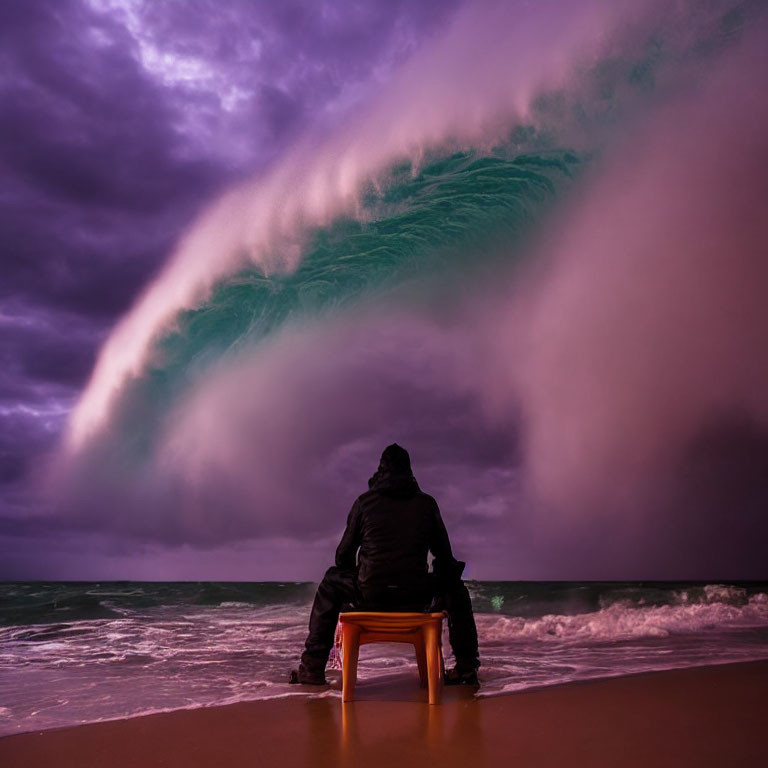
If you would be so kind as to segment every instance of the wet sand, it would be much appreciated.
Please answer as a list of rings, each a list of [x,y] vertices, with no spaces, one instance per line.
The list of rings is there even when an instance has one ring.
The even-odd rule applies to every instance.
[[[6,768],[85,768],[239,766],[321,766],[460,766],[511,765],[523,767],[654,766],[737,768],[768,765],[768,661],[664,672],[566,685],[486,699],[474,699],[469,689],[445,688],[443,705],[430,707],[415,678],[387,678],[358,685],[358,700],[344,706],[338,697],[294,697],[167,713],[0,738],[0,764]]]

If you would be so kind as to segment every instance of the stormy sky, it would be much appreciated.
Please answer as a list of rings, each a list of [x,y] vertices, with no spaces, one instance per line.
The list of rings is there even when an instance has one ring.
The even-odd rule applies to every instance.
[[[33,478],[45,456],[56,449],[68,415],[91,372],[100,343],[159,268],[196,212],[226,185],[268,166],[307,126],[331,126],[373,88],[452,12],[452,3],[359,3],[226,2],[158,3],[61,0],[3,3],[0,9],[0,46],[2,50],[0,141],[3,204],[0,216],[3,268],[0,295],[2,370],[0,377],[0,475],[4,532],[12,533],[41,512]],[[3,575],[36,576],[34,540],[3,538]],[[71,557],[56,532],[64,574],[80,558],[76,542]],[[14,566],[20,541],[30,551]]]
[[[477,82],[461,80],[470,63],[445,55],[459,38],[481,46],[483,29],[459,3],[119,2],[115,0],[37,0],[0,6],[2,207],[0,211],[3,275],[0,285],[0,578],[318,579],[335,546],[344,517],[387,442],[398,440],[411,450],[418,479],[442,504],[456,550],[476,578],[763,578],[768,494],[768,382],[765,225],[760,207],[768,196],[768,107],[755,84],[768,69],[749,29],[709,74],[686,73],[687,88],[658,104],[609,146],[580,193],[535,246],[538,267],[440,319],[405,306],[364,307],[350,324],[316,329],[225,370],[188,395],[157,455],[157,466],[173,466],[174,493],[145,495],[142,478],[127,477],[124,504],[114,497],[112,442],[95,445],[101,455],[53,489],[70,497],[61,508],[50,484],[73,409],[82,396],[104,342],[162,271],[181,239],[208,205],[239,183],[257,183],[308,139],[345,144],[349,125],[372,103],[382,112],[398,109],[400,68],[433,48],[438,64],[416,66],[432,86],[450,77],[470,94]],[[459,115],[449,88],[424,119]],[[507,80],[490,73],[478,104],[499,97]],[[399,371],[372,403],[358,395],[378,391],[382,369]],[[551,30],[561,5],[550,2],[540,12]],[[249,516],[254,504],[280,513]],[[402,122],[410,126],[420,113],[411,109]],[[512,54],[485,61],[497,68]],[[423,82],[409,83],[411,101]],[[224,510],[212,525],[208,509]]]

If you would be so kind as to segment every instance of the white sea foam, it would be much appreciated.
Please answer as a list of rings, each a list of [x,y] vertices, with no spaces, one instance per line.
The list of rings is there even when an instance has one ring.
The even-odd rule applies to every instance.
[[[548,615],[532,619],[509,616],[488,616],[483,626],[485,638],[491,642],[534,640],[548,642],[607,642],[649,637],[666,637],[672,634],[689,634],[711,629],[722,630],[730,628],[768,627],[768,596],[761,593],[750,598],[743,606],[721,601],[725,598],[730,600],[739,592],[732,590],[711,588],[705,595],[709,602],[683,603],[679,605],[640,606],[627,602],[616,602],[596,612],[573,615]],[[745,591],[740,590],[744,600]]]

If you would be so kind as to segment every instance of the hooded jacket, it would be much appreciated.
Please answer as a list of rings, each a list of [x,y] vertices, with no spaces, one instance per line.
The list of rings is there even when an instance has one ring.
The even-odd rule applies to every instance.
[[[345,531],[336,552],[336,566],[345,569],[358,569],[358,584],[365,593],[394,588],[406,590],[422,589],[426,582],[428,569],[427,554],[430,550],[438,563],[452,569],[455,564],[448,535],[435,499],[421,491],[412,473],[408,453],[396,443],[384,450],[378,470],[369,481],[369,490],[356,499],[349,514]]]

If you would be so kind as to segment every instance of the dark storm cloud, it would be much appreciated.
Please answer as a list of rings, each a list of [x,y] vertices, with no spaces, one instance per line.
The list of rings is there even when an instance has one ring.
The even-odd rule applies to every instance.
[[[36,0],[0,4],[0,95],[0,243],[2,247],[0,414],[0,481],[5,489],[0,506],[16,515],[37,509],[33,496],[25,497],[24,482],[34,475],[59,438],[68,412],[88,377],[100,341],[166,259],[192,218],[218,190],[267,164],[309,125],[330,123],[355,103],[451,11],[451,4],[419,5],[386,2],[379,5],[250,2],[118,3],[107,0]]]
[[[101,336],[100,330],[89,319],[66,313],[30,311],[23,304],[6,302],[0,309],[0,485],[6,488],[5,503],[21,504],[24,481],[28,479],[35,463],[54,450],[68,413],[93,364],[93,351]]]
[[[90,319],[62,313],[35,316],[26,312],[23,304],[0,306],[0,362],[2,366],[0,370],[0,402],[18,401],[24,393],[34,396],[36,383],[78,390],[89,373],[93,363],[91,349],[102,337]]]
[[[0,21],[5,63],[0,81],[3,103],[0,137],[4,205],[0,227],[4,264],[3,297],[25,297],[29,302],[65,307],[76,312],[96,311],[110,318],[123,311],[149,272],[155,267],[190,213],[224,176],[206,158],[176,159],[180,136],[173,126],[174,113],[164,98],[163,89],[142,71],[127,33],[107,16],[97,14],[78,3],[40,3],[4,4]]]

